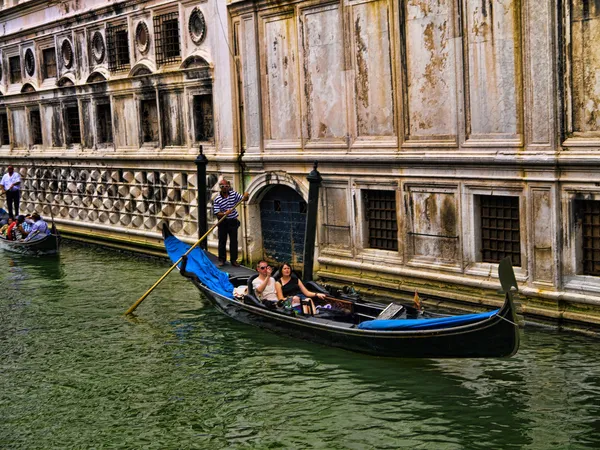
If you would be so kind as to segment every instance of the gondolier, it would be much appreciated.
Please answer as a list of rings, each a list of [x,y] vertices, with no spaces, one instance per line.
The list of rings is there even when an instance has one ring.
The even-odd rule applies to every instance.
[[[232,190],[229,181],[223,178],[219,182],[219,193],[214,201],[213,208],[214,213],[219,220],[227,213],[227,218],[220,223],[218,227],[218,252],[219,266],[224,266],[227,260],[227,250],[226,252],[227,239],[229,236],[230,258],[232,266],[238,267],[237,259],[238,255],[238,240],[237,231],[240,225],[239,214],[234,207],[239,201],[248,199],[248,193],[241,194]]]
[[[0,185],[6,195],[9,217],[14,219],[19,212],[20,188],[21,179],[19,173],[14,171],[14,167],[10,164],[7,169],[7,173],[3,175]]]

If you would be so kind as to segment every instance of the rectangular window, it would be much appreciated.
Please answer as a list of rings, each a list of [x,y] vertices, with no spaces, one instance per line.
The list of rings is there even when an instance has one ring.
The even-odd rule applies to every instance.
[[[33,145],[43,145],[42,136],[42,132],[40,112],[39,110],[31,110],[30,113],[31,140]]]
[[[141,125],[143,142],[156,142],[159,140],[158,135],[158,116],[156,100],[155,99],[141,100]]]
[[[600,201],[588,200],[578,202],[579,213],[582,218],[583,269],[583,275],[600,276]]]
[[[0,112],[0,145],[4,146],[5,145],[10,145],[9,131],[8,120],[8,116],[6,112],[2,112],[1,114]]]
[[[126,23],[121,25],[111,26],[106,28],[107,43],[108,67],[110,71],[117,71],[128,70],[130,67],[128,35],[128,31]]]
[[[9,57],[10,82],[10,83],[14,84],[16,83],[20,83],[22,79],[20,61],[20,56]]]
[[[67,144],[81,144],[81,135],[79,117],[79,111],[77,105],[66,106],[65,113],[65,118],[67,130]]]
[[[157,65],[165,64],[180,61],[181,52],[180,51],[178,13],[175,12],[154,17],[154,25]]]
[[[56,56],[55,48],[49,48],[43,50],[43,79],[52,78],[57,77]]]
[[[195,141],[208,141],[212,140],[214,136],[213,117],[213,110],[212,95],[195,95],[193,99],[194,129],[195,133]]]
[[[97,126],[97,135],[98,143],[113,143],[111,108],[110,103],[103,103],[101,104],[97,104],[96,112]]]
[[[398,234],[396,204],[396,191],[391,191],[363,190],[363,199],[365,207],[365,214],[368,231],[368,246],[372,248],[394,251],[398,251]]]
[[[481,225],[481,254],[483,262],[497,263],[507,256],[511,257],[513,266],[521,266],[520,224],[519,209],[519,198],[511,196],[489,196],[483,195],[479,197],[480,203]]]

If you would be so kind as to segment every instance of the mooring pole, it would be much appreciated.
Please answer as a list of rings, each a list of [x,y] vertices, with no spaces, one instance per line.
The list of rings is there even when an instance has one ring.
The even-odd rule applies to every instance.
[[[197,193],[198,215],[198,237],[202,236],[206,233],[207,227],[207,213],[206,209],[207,199],[206,192],[207,194],[206,179],[206,171],[208,160],[203,154],[203,146],[199,145],[199,153],[195,161],[197,168],[197,187],[198,191]],[[205,250],[207,249],[207,240],[200,243],[200,247]]]
[[[307,177],[309,184],[309,189],[307,211],[305,234],[304,253],[304,266],[303,277],[305,281],[312,281],[313,277],[314,253],[316,236],[317,218],[318,209],[319,191],[322,180],[321,176],[317,169],[318,163],[319,162],[315,161],[313,169]]]

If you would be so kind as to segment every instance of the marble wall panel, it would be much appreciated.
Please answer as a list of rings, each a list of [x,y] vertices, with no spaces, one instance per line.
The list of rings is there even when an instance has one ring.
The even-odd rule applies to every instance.
[[[63,145],[62,132],[61,109],[59,104],[47,104],[41,106],[42,126],[43,145],[47,148],[60,147]]]
[[[352,8],[353,21],[352,30],[354,51],[353,53],[355,78],[354,82],[357,132],[357,136],[395,136],[391,60],[389,16],[387,1],[376,1],[357,5]]]
[[[332,187],[328,187],[323,190],[324,218],[324,224],[325,232],[323,236],[325,245],[332,248],[346,250],[351,247],[350,225],[348,221],[347,194],[348,190],[346,188]]]
[[[301,16],[301,31],[303,55],[302,63],[304,78],[304,88],[306,107],[306,136],[309,140],[339,138],[345,138],[348,133],[346,112],[347,112],[344,76],[344,42],[341,15],[341,5],[334,4],[326,6],[307,9],[303,10]]]
[[[181,146],[185,145],[184,115],[183,102],[183,92],[162,92],[160,95],[160,110],[163,138],[163,145],[168,146]]]
[[[245,134],[247,147],[259,147],[261,142],[260,111],[260,95],[258,74],[259,68],[259,63],[256,52],[257,38],[255,31],[255,22],[252,17],[242,22],[243,37],[241,42],[243,63],[244,103],[245,122],[246,126]],[[299,130],[298,124],[295,130]]]
[[[263,48],[265,65],[266,105],[267,124],[266,129],[266,137],[273,140],[286,139],[297,139],[301,138],[299,85],[298,78],[297,56],[295,33],[295,22],[292,16],[270,18],[264,22],[264,44]]]
[[[139,144],[138,125],[138,121],[132,118],[138,117],[136,105],[133,96],[123,96],[121,97],[114,97],[113,102],[113,121],[115,134],[114,139],[117,148],[137,147]]]
[[[454,15],[457,8],[453,0],[426,1],[422,0],[408,0],[405,5],[403,26],[406,39],[402,42],[405,61],[404,81],[405,85],[405,131],[407,138],[434,139],[453,139],[457,132],[456,62],[454,35]]]
[[[27,122],[28,124],[27,116],[26,112],[24,108],[20,108],[11,110],[12,130],[12,143],[11,143],[14,148],[25,148],[28,146],[29,140]]]
[[[465,45],[467,53],[467,73],[468,133],[472,138],[494,139],[503,136],[514,137],[520,133],[520,38],[520,2],[516,0],[482,0],[482,1],[466,1],[465,34]]]
[[[571,47],[572,107],[572,130],[577,133],[600,132],[600,2],[589,0],[571,0]]]
[[[525,29],[527,34],[528,48],[526,54],[529,94],[527,98],[528,128],[528,144],[539,146],[550,146],[554,141],[555,110],[554,85],[556,78],[553,64],[554,60],[553,51],[553,7],[551,2],[526,2],[527,16]]]
[[[94,148],[94,130],[91,124],[93,123],[92,118],[92,106],[91,101],[87,100],[80,101],[80,110],[82,121],[83,127],[81,128],[82,144],[84,148]]]
[[[424,188],[411,188],[408,193],[407,205],[410,218],[408,231],[412,249],[412,258],[421,258],[455,262],[459,260],[458,218],[457,193],[447,190],[440,190]]]
[[[531,196],[533,212],[533,257],[534,281],[553,284],[554,276],[553,241],[554,227],[555,220],[553,212],[552,192],[550,188],[532,188],[531,192]]]

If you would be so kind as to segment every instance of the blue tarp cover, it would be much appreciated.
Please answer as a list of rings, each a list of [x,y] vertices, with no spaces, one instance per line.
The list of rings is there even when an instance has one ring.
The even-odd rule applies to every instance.
[[[362,322],[358,326],[359,329],[370,330],[389,331],[404,330],[422,330],[441,329],[464,325],[490,318],[499,312],[499,310],[495,310],[489,312],[439,318],[435,319],[408,319],[374,320]]]
[[[228,298],[233,298],[233,293],[234,287],[229,280],[228,274],[221,271],[212,263],[202,250],[198,248],[194,248],[187,256],[188,260],[185,271],[194,273],[197,276],[201,283],[211,290],[216,292]],[[168,254],[173,263],[174,263],[189,250],[191,246],[181,241],[174,236],[170,236],[165,239],[164,244]],[[180,262],[179,267],[182,267]]]

